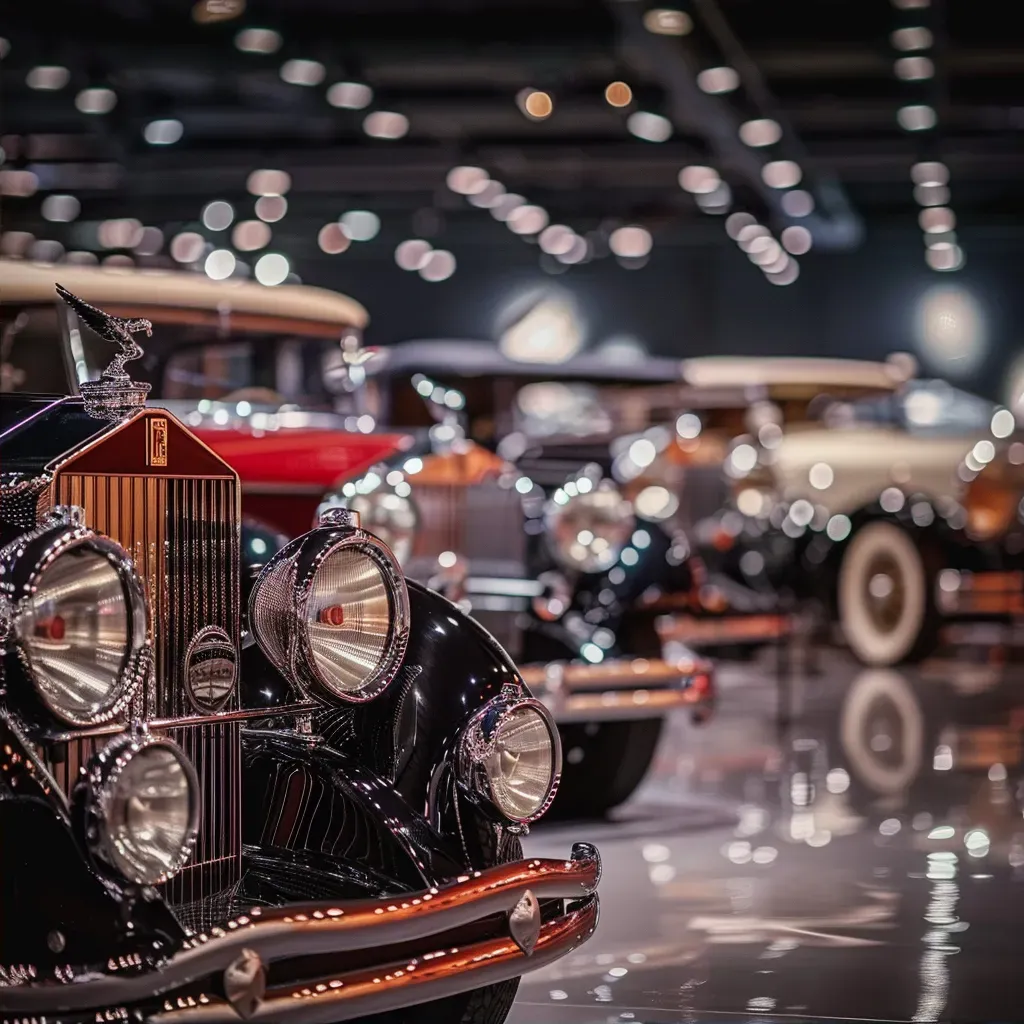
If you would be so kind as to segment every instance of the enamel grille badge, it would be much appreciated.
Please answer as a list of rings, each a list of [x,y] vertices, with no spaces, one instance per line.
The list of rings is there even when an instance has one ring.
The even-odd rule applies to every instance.
[[[187,693],[192,704],[201,712],[214,712],[220,710],[230,697],[235,685],[237,674],[237,651],[231,639],[225,630],[217,626],[208,626],[199,631],[192,640],[186,653],[184,674]]]

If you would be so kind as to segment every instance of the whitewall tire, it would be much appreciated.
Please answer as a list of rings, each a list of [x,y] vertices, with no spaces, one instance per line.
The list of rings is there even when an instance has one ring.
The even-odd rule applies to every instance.
[[[937,619],[932,592],[934,583],[925,551],[906,530],[892,522],[876,521],[863,525],[848,543],[839,568],[837,595],[839,620],[848,646],[862,663],[875,666],[893,665],[922,656],[933,646],[937,630]]]

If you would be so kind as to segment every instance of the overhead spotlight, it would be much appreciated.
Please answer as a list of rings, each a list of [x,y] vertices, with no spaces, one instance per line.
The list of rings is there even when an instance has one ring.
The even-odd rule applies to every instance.
[[[0,170],[0,195],[23,198],[31,197],[37,191],[39,183],[38,177],[34,172],[26,170],[12,170]]]
[[[332,255],[339,254],[347,250],[351,246],[351,241],[338,222],[331,222],[323,226],[318,233],[318,245],[324,253]]]
[[[254,269],[254,275],[259,283],[268,286],[276,286],[282,284],[287,279],[290,272],[290,266],[286,257],[277,253],[266,253],[257,260]]]
[[[145,226],[140,239],[133,248],[136,253],[142,256],[150,256],[155,255],[160,252],[164,242],[164,233],[158,228],[154,226]]]
[[[36,262],[49,263],[55,263],[61,260],[65,251],[64,247],[59,241],[41,239],[33,242],[28,251],[28,258]]]
[[[279,72],[281,79],[289,84],[308,87],[316,86],[322,82],[326,73],[324,65],[318,61],[306,59],[293,58],[286,61],[282,65]]]
[[[446,176],[446,183],[448,188],[455,193],[468,196],[482,191],[490,180],[487,171],[480,167],[462,165],[451,168]]]
[[[929,248],[938,248],[949,247],[957,242],[957,235],[955,230],[939,231],[925,233],[923,239],[925,245]]]
[[[773,145],[781,139],[782,133],[781,127],[775,120],[768,118],[764,118],[747,121],[740,125],[739,132],[740,140],[750,147],[763,147]]]
[[[212,280],[225,280],[231,276],[235,269],[236,261],[234,254],[230,250],[222,249],[215,249],[206,256],[204,267],[206,275]]]
[[[699,88],[704,92],[710,94],[722,94],[731,92],[738,88],[740,81],[739,75],[733,68],[726,66],[706,68],[697,74],[696,80]]]
[[[897,50],[907,52],[931,48],[934,42],[932,33],[928,28],[920,26],[898,28],[890,36],[892,46]]]
[[[922,206],[942,206],[947,205],[950,199],[950,190],[946,185],[931,184],[929,185],[915,185],[913,191],[915,200]]]
[[[895,61],[894,68],[897,77],[906,81],[913,81],[931,79],[934,75],[934,64],[931,59],[923,56],[909,56],[900,58]]]
[[[350,240],[361,242],[372,240],[379,232],[381,223],[380,219],[375,213],[365,210],[352,210],[345,213],[340,217],[339,222],[341,227]]]
[[[538,234],[547,226],[549,219],[547,212],[541,207],[534,205],[522,205],[512,210],[505,220],[510,230],[519,235],[529,235]]]
[[[761,264],[761,269],[766,275],[782,273],[786,268],[790,261],[790,256],[786,252],[779,250],[776,260]]]
[[[41,204],[41,211],[43,218],[51,222],[66,223],[74,221],[79,215],[81,208],[80,202],[75,196],[69,195],[52,194],[46,197]]]
[[[485,183],[484,187],[478,192],[466,197],[470,204],[479,208],[488,209],[493,207],[505,193],[505,187],[501,182],[491,179]]]
[[[605,99],[612,107],[625,107],[632,101],[633,95],[632,89],[627,83],[620,81],[616,81],[609,84],[605,90]]]
[[[954,229],[956,225],[955,215],[949,207],[930,207],[920,211],[918,218],[921,229],[926,233],[933,233],[950,231]]]
[[[796,255],[801,255],[807,252],[812,248],[813,240],[811,233],[807,228],[800,225],[793,225],[784,229],[781,235],[782,244],[789,253]]]
[[[660,143],[669,139],[672,134],[672,124],[667,118],[654,113],[643,111],[635,111],[629,115],[626,122],[627,130],[636,137],[646,141]]]
[[[577,237],[575,232],[566,225],[554,224],[547,227],[539,234],[538,243],[542,251],[554,256],[563,255],[571,250]]]
[[[418,271],[432,251],[432,247],[430,243],[422,239],[408,239],[397,246],[395,252],[395,261],[400,268],[407,271]]]
[[[517,94],[516,101],[521,110],[525,115],[534,120],[542,120],[548,117],[553,111],[553,99],[547,92],[528,88],[522,90]]]
[[[186,264],[195,263],[202,255],[206,245],[204,237],[196,232],[185,231],[173,237],[170,246],[170,253],[173,259],[179,263]]]
[[[775,285],[782,286],[786,286],[791,284],[796,281],[799,275],[799,265],[796,259],[788,259],[781,270],[777,273],[765,273],[766,280]]]
[[[81,90],[76,96],[75,101],[76,108],[83,113],[96,115],[108,113],[113,109],[117,101],[117,97],[112,89],[101,87],[94,87]]]
[[[815,204],[813,196],[805,190],[795,189],[784,194],[781,199],[782,208],[787,215],[797,218],[809,216],[814,210]]]
[[[141,240],[143,232],[143,225],[136,218],[112,218],[100,223],[98,229],[98,240],[101,246],[109,249],[132,248]]]
[[[283,196],[274,194],[261,196],[257,200],[254,207],[257,217],[264,222],[273,223],[279,221],[286,215],[288,206],[287,200]]]
[[[443,281],[451,277],[456,269],[456,261],[454,255],[448,250],[432,250],[424,259],[418,269],[418,273],[423,280],[435,283]]]
[[[239,31],[235,37],[235,45],[238,50],[249,53],[260,53],[267,54],[275,52],[280,48],[282,41],[281,34],[271,29],[259,28],[247,28]]]
[[[745,252],[750,253],[758,243],[757,239],[766,238],[771,238],[771,233],[769,229],[759,223],[755,222],[741,227],[736,235],[735,240],[740,248]]]
[[[643,25],[650,33],[674,36],[681,36],[689,34],[693,29],[693,19],[686,13],[677,9],[654,8],[646,11],[643,17]]]
[[[653,242],[651,234],[647,229],[639,226],[623,226],[612,232],[609,238],[609,247],[615,255],[626,258],[640,258],[649,254],[652,248]]]
[[[394,140],[404,137],[410,129],[409,120],[405,115],[395,112],[378,110],[367,115],[363,122],[363,128],[367,135],[378,139]]]
[[[741,230],[745,228],[756,224],[756,218],[747,212],[740,211],[730,215],[725,222],[726,231],[730,238],[736,240]]]
[[[927,186],[948,184],[950,176],[948,168],[945,164],[937,161],[925,161],[914,164],[911,170],[911,180],[918,185]]]
[[[193,6],[192,13],[193,20],[200,24],[210,24],[222,21],[230,20],[239,16],[244,12],[246,4],[245,0],[198,0]]]
[[[286,171],[275,169],[260,169],[252,172],[248,175],[246,186],[249,193],[258,196],[265,196],[272,195],[283,196],[288,192],[291,186],[291,177]]]
[[[574,265],[583,261],[588,255],[590,251],[590,247],[586,239],[574,233],[572,239],[570,247],[564,252],[555,253],[555,259],[560,263],[567,265]]]
[[[730,187],[726,182],[721,181],[716,189],[709,193],[695,193],[695,201],[703,212],[715,215],[727,213],[732,201],[732,195]]]
[[[710,167],[702,165],[691,165],[683,168],[679,173],[678,181],[681,188],[688,192],[695,194],[711,194],[721,185],[721,178],[717,171]]]
[[[958,270],[964,265],[965,259],[963,252],[959,245],[949,244],[948,246],[928,248],[925,254],[925,258],[928,266],[935,270],[944,272]]]
[[[336,83],[329,87],[327,94],[327,100],[329,104],[337,108],[358,110],[366,107],[373,101],[373,91],[371,87],[362,83],[345,81]]]
[[[26,84],[34,90],[51,91],[62,89],[68,82],[71,76],[67,67],[46,65],[33,67],[26,76]]]
[[[216,200],[207,204],[203,209],[201,215],[202,222],[207,229],[213,231],[219,231],[226,230],[234,220],[234,209],[228,201]]]
[[[514,193],[506,193],[498,198],[498,199],[490,209],[491,214],[496,220],[506,222],[513,212],[522,206],[526,205],[527,201],[524,196]]]
[[[777,160],[765,164],[762,169],[762,178],[769,187],[780,189],[793,187],[802,180],[802,170],[796,162],[791,160]]]
[[[272,229],[265,223],[258,220],[246,220],[236,224],[232,232],[232,243],[237,250],[245,252],[254,251],[268,245],[272,236]]]
[[[149,122],[145,127],[143,134],[146,142],[152,145],[170,145],[179,141],[183,134],[183,127],[182,122],[176,119],[160,119]]]

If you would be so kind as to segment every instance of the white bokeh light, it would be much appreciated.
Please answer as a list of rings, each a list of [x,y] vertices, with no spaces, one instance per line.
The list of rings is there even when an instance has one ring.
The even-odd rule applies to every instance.
[[[286,257],[277,253],[267,253],[258,259],[254,268],[254,275],[259,283],[268,286],[274,286],[282,284],[287,278],[290,271],[290,266]]]
[[[938,285],[926,292],[920,300],[916,317],[916,332],[919,348],[924,359],[940,373],[953,377],[962,377],[970,374],[980,365],[987,351],[986,329],[981,308],[971,293],[956,285]]]

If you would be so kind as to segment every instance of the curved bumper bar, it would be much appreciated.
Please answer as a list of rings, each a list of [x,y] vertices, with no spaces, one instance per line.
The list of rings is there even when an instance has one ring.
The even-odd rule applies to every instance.
[[[501,938],[485,941],[473,956],[490,951],[495,965],[504,964],[502,978],[510,978],[558,957],[586,939],[596,924],[597,904],[595,893],[602,872],[599,854],[591,844],[577,843],[569,860],[527,859],[462,876],[449,886],[395,896],[391,899],[305,903],[273,908],[256,908],[188,941],[179,951],[156,968],[136,974],[94,969],[77,975],[67,968],[56,979],[0,988],[0,1013],[41,1015],[120,1007],[158,1010],[153,1000],[163,1000],[163,1013],[196,1013],[196,1020],[238,1019],[251,1013],[268,1020],[293,1020],[280,1007],[262,1017],[264,965],[277,960],[374,949],[381,950],[382,966],[340,976],[353,1017],[375,1012],[358,993],[382,991],[380,979],[400,968],[387,957],[387,946],[424,942],[424,950],[413,957],[413,973],[440,957],[451,957],[444,971],[427,970],[425,977],[437,983],[431,987],[419,980],[386,986],[389,1000],[381,1009],[410,1004],[490,983],[498,977],[478,980],[484,964],[466,959],[474,945],[454,954],[431,944],[443,935],[447,947],[461,927],[503,914],[507,919]],[[343,991],[338,985],[319,990],[312,980],[297,981],[267,994],[288,990],[288,1009],[297,1012],[305,1005],[305,994]],[[585,903],[541,926],[538,900],[561,898]],[[350,1014],[333,1007],[326,1018],[339,1020]],[[220,1006],[234,1016],[202,1016]],[[238,986],[237,977],[252,973],[252,984]],[[320,1020],[320,1016],[301,1014],[295,1020]],[[369,990],[358,980],[371,974]],[[542,948],[548,952],[541,961],[533,957]],[[463,970],[473,977],[461,984]],[[179,995],[188,986],[189,996]]]

